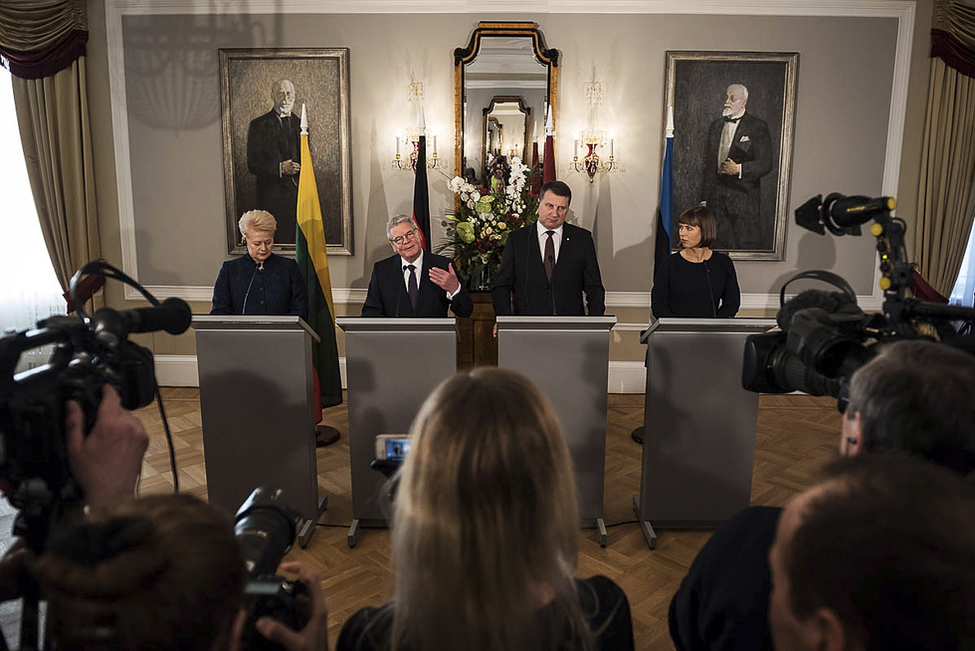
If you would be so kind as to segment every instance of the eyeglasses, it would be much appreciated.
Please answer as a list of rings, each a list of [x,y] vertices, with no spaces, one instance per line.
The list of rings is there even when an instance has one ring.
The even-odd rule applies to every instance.
[[[397,246],[401,246],[410,240],[416,239],[417,235],[417,231],[414,229],[401,236],[389,240]]]

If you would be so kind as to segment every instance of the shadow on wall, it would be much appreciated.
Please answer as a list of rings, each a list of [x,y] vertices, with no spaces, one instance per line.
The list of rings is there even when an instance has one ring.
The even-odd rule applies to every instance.
[[[830,271],[834,268],[837,260],[836,241],[835,237],[806,232],[799,241],[798,252],[795,268],[788,271],[777,278],[769,289],[769,293],[778,294],[785,283],[799,272],[817,269]],[[817,289],[833,291],[839,291],[819,281],[803,279],[787,287],[787,294],[794,295],[806,289]]]
[[[389,166],[386,157],[379,150],[378,126],[375,118],[372,119],[369,140],[369,171],[366,191],[368,196],[363,234],[365,249],[365,256],[362,276],[351,281],[351,287],[366,288],[371,277],[373,265],[393,253],[387,242],[385,227],[390,215],[382,169]],[[370,245],[377,242],[375,246]]]
[[[593,235],[596,242],[601,274],[606,291],[637,291],[650,292],[652,283],[653,247],[649,235],[639,242],[614,252],[614,223],[610,174],[599,174],[597,181],[599,185],[593,229]],[[651,215],[648,214],[646,232],[650,232]],[[607,251],[613,254],[607,255]]]
[[[219,14],[168,17],[166,30],[160,30],[155,16],[124,16],[124,37],[126,97],[129,117],[151,127],[171,131],[196,130],[220,121],[219,47],[272,47],[281,42],[281,13],[269,21],[256,22],[245,11],[238,14]]]

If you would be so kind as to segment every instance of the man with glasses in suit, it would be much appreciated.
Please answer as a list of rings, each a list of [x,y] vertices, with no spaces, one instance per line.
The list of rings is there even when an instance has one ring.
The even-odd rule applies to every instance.
[[[447,258],[423,250],[416,227],[409,215],[401,214],[394,217],[388,222],[386,230],[394,255],[378,262],[374,266],[361,316],[384,317],[447,317],[448,307],[456,316],[467,317],[473,313],[473,302],[457,276],[451,261]]]

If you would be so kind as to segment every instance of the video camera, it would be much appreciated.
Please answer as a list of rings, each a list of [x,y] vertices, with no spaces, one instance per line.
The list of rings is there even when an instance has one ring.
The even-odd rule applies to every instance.
[[[302,629],[309,620],[299,601],[308,593],[306,585],[300,581],[291,581],[273,574],[282,559],[292,547],[300,514],[284,504],[281,490],[261,487],[254,490],[238,510],[235,520],[235,532],[249,578],[245,587],[245,605],[248,617],[242,640],[243,648],[250,651],[280,649],[280,646],[266,639],[253,626],[259,618],[267,616],[279,621],[296,631]]]
[[[823,200],[821,195],[814,196],[795,211],[796,224],[821,235],[827,230],[835,235],[860,234],[860,226],[873,219],[870,233],[876,237],[881,277],[879,284],[884,293],[882,313],[866,314],[857,305],[855,292],[845,280],[827,271],[809,271],[798,274],[785,283],[780,292],[780,309],[776,318],[780,331],[748,336],[745,345],[741,386],[749,391],[765,393],[786,393],[798,390],[814,395],[829,395],[837,398],[840,411],[846,411],[848,378],[876,354],[876,344],[901,339],[926,338],[961,347],[972,347],[971,336],[961,337],[951,321],[975,321],[975,309],[924,302],[908,296],[913,268],[906,255],[904,220],[889,215],[896,205],[892,197],[844,196],[833,192]],[[794,280],[813,278],[833,284],[840,292],[807,290],[785,302],[786,289]]]
[[[0,338],[0,488],[19,512],[14,525],[14,534],[24,536],[29,547],[39,555],[51,526],[58,520],[67,506],[80,502],[83,496],[68,467],[65,431],[65,405],[68,400],[78,400],[84,414],[85,434],[93,427],[105,383],[117,389],[123,406],[130,411],[150,404],[157,392],[152,352],[128,340],[130,334],[164,330],[172,335],[184,332],[192,321],[189,305],[175,297],[161,303],[129,277],[107,263],[98,261],[86,264],[71,280],[70,295],[78,316],[52,316],[37,323],[37,328],[14,332]],[[76,294],[80,277],[92,273],[117,278],[136,287],[153,306],[120,311],[102,307],[89,318]],[[16,371],[22,353],[46,346],[54,348],[46,364],[23,372]]]

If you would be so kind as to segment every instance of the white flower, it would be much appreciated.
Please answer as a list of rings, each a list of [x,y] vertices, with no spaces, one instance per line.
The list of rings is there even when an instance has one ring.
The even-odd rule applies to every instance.
[[[467,185],[462,177],[458,176],[454,176],[451,180],[448,185],[449,189],[454,193],[458,193],[462,190],[464,185]]]
[[[472,201],[476,203],[481,197],[480,193],[476,191],[476,190],[472,188],[472,192],[470,193],[470,197]]]

